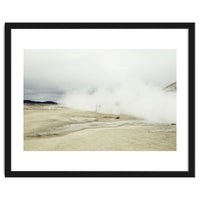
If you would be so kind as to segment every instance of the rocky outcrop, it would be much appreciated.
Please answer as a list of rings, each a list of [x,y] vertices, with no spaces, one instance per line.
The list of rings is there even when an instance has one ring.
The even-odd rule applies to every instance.
[[[173,83],[165,87],[164,90],[168,92],[176,92],[177,86],[176,87],[176,82]]]

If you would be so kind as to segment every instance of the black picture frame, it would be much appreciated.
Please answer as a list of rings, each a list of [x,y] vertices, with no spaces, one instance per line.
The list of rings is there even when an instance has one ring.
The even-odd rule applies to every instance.
[[[5,177],[195,177],[195,23],[5,23]],[[184,29],[188,30],[188,42],[189,40],[188,49],[188,69],[188,79],[189,77],[188,88],[189,92],[188,98],[189,102],[188,121],[189,126],[188,131],[188,171],[11,171],[11,156],[12,158],[11,149],[11,89],[12,91],[11,84],[11,35],[12,29]]]

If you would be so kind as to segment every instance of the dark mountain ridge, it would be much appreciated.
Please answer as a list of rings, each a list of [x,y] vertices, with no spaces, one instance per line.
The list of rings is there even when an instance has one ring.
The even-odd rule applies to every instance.
[[[24,100],[24,103],[35,104],[59,104],[57,102],[51,101],[42,101],[44,102],[40,101],[36,101],[28,100]]]

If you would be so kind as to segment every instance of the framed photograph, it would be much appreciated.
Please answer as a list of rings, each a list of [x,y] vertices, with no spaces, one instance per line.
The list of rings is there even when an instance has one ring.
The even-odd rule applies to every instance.
[[[5,177],[12,177],[195,177],[195,23],[190,23],[5,23]]]

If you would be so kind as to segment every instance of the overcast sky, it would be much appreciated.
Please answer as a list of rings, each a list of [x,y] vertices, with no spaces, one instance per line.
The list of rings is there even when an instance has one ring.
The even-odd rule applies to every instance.
[[[133,50],[129,49],[125,50],[89,50],[24,50],[24,99],[41,100],[57,100],[62,94],[66,94],[71,91],[85,89],[89,92],[93,92],[100,87],[104,87],[110,89],[116,88],[125,83],[130,84],[135,84],[138,80],[149,85],[162,88],[176,81],[176,50]]]

